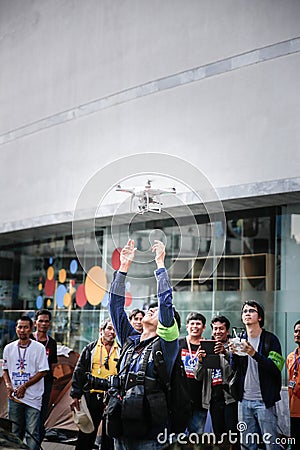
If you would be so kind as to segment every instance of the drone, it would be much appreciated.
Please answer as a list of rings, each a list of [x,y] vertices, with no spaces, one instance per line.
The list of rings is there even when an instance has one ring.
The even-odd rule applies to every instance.
[[[176,188],[156,189],[151,187],[152,180],[148,180],[143,190],[137,190],[134,188],[122,188],[120,184],[116,186],[116,191],[123,192],[131,194],[131,198],[130,207],[131,211],[134,212],[133,205],[134,198],[136,198],[138,202],[137,206],[138,210],[138,214],[143,214],[147,212],[151,212],[160,213],[162,208],[163,203],[160,200],[160,195],[167,194],[176,194]]]

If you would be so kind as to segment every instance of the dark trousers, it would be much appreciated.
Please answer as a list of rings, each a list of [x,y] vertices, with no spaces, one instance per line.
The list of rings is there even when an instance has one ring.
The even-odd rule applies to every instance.
[[[295,439],[295,444],[293,444],[291,445],[291,449],[295,449],[295,450],[300,448],[300,417],[291,417],[290,419],[291,433],[291,437]]]
[[[86,399],[87,405],[91,415],[95,429],[92,433],[84,433],[81,431],[79,431],[75,449],[78,450],[91,450],[93,449],[99,425],[102,419],[103,415],[104,407],[103,398],[103,394],[92,393],[94,394],[87,394]],[[109,450],[113,448],[113,440],[105,435],[105,425],[102,428],[102,433],[101,450]]]
[[[45,427],[44,425],[48,416],[48,410],[50,398],[53,382],[52,380],[45,380],[44,385],[44,392],[42,398],[42,405],[40,415],[40,442],[42,442],[44,438],[45,434]]]
[[[226,405],[224,400],[214,400],[212,397],[210,404],[210,412],[212,421],[213,431],[216,436],[217,440],[221,440],[222,433],[228,433],[230,429],[232,433],[237,433],[236,436],[237,440],[239,440],[239,432],[237,431],[238,415],[238,402],[234,402]],[[236,450],[240,450],[240,444],[237,442],[236,444],[232,444],[232,449]]]

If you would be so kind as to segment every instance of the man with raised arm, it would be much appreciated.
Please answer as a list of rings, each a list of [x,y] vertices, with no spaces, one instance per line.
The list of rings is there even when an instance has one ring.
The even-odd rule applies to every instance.
[[[143,330],[140,334],[131,324],[124,309],[125,297],[125,286],[126,276],[134,257],[136,251],[134,241],[130,239],[122,250],[120,257],[120,267],[111,286],[109,306],[112,320],[121,346],[125,345],[127,349],[123,354],[120,362],[119,377],[121,381],[121,391],[123,395],[122,413],[123,431],[121,436],[115,439],[115,450],[131,449],[140,450],[159,450],[168,446],[168,442],[164,443],[158,443],[157,435],[165,430],[167,434],[170,421],[166,395],[161,385],[158,381],[154,366],[154,357],[152,352],[155,341],[159,341],[160,346],[166,366],[167,372],[170,376],[178,351],[178,338],[179,334],[177,322],[175,318],[172,300],[172,290],[164,264],[165,254],[165,247],[163,243],[156,240],[151,250],[155,253],[155,259],[157,267],[155,274],[157,280],[158,296],[158,306],[150,307],[143,319]]]

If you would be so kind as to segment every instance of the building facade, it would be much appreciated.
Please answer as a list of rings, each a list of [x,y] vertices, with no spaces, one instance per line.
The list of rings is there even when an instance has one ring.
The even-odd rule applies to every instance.
[[[292,324],[299,318],[300,218],[299,84],[300,6],[298,1],[189,1],[106,1],[34,1],[0,0],[1,47],[0,170],[1,201],[0,216],[0,276],[1,346],[12,338],[14,320],[20,312],[46,306],[53,310],[53,333],[58,340],[78,350],[98,333],[99,322],[106,314],[107,290],[118,261],[118,250],[130,236],[136,240],[139,258],[128,283],[126,301],[129,308],[145,306],[156,293],[149,247],[154,238],[164,238],[167,248],[167,262],[175,293],[175,303],[184,318],[191,309],[202,310],[208,319],[220,312],[227,314],[233,325],[239,327],[241,302],[249,297],[261,301],[266,310],[266,326],[280,337],[285,355],[292,349]],[[149,178],[155,188],[175,186],[178,194],[162,197],[162,212],[139,214],[127,195],[114,192],[119,182],[127,188],[144,186]]]

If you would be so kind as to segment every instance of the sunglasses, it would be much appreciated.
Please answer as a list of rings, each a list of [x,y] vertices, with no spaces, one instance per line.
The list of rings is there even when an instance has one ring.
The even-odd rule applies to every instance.
[[[105,360],[104,361],[104,366],[106,370],[109,370],[109,356],[106,356]]]
[[[258,313],[258,312],[257,310],[253,308],[248,308],[250,309],[245,309],[243,310],[243,314],[247,314],[248,312],[251,313]]]

